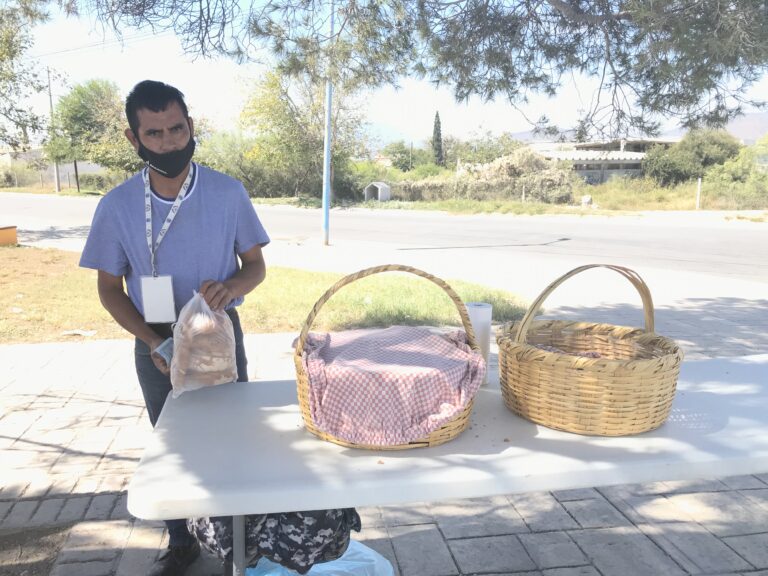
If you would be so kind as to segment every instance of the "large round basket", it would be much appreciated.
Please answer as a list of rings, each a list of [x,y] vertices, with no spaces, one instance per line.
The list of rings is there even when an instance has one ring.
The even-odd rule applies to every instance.
[[[683,353],[674,341],[654,333],[654,309],[650,293],[645,283],[634,271],[620,266],[595,264],[578,267],[551,283],[530,307],[522,320],[513,324],[505,324],[498,333],[500,384],[505,405],[513,412],[531,421],[555,429],[587,435],[619,436],[641,433],[659,427],[667,418],[673,401]],[[644,307],[645,329],[598,323],[547,320],[533,321],[534,316],[550,293],[566,280],[596,266],[616,271],[630,281],[640,294]]]
[[[389,445],[373,445],[352,443],[333,436],[319,429],[311,418],[309,399],[309,378],[302,360],[306,340],[313,322],[323,305],[341,288],[359,279],[375,274],[389,271],[406,272],[411,273],[431,281],[443,289],[454,303],[462,320],[468,343],[472,350],[480,352],[465,305],[449,285],[442,280],[421,270],[412,267],[391,264],[369,268],[344,277],[326,291],[315,304],[304,323],[295,348],[294,359],[297,376],[297,389],[300,408],[305,426],[308,431],[322,439],[347,447],[374,450],[401,450],[414,448],[435,446],[446,442],[454,438],[468,427],[473,403],[470,401],[464,410],[451,420],[425,437],[405,444]]]

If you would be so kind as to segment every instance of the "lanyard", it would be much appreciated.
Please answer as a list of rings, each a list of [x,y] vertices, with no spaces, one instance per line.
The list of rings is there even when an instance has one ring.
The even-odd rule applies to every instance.
[[[157,237],[156,241],[153,246],[152,231],[152,212],[151,193],[149,176],[147,167],[142,172],[145,196],[145,208],[146,238],[151,258],[152,274],[154,278],[158,276],[155,263],[155,255],[162,241],[175,217],[186,194],[190,185],[193,176],[194,164],[192,164],[188,174],[183,184]]]

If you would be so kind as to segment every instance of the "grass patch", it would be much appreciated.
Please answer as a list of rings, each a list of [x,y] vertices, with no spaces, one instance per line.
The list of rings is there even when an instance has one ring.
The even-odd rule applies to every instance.
[[[93,338],[108,339],[130,337],[101,306],[96,291],[96,272],[78,267],[79,255],[58,250],[23,247],[1,247],[0,252],[0,283],[4,288],[0,293],[0,344],[73,340],[83,339],[81,335],[67,335],[68,330],[95,331]],[[434,284],[411,274],[390,272],[358,280],[337,291],[324,306],[312,326],[312,330],[340,330],[361,327],[375,327],[399,324],[442,326],[460,326],[460,318],[455,306],[446,293]],[[270,266],[266,281],[247,297],[245,304],[238,308],[246,333],[299,332],[314,304],[325,291],[344,275],[333,273],[322,273]],[[494,321],[501,322],[522,317],[526,306],[511,293],[461,281],[446,280],[463,300],[490,302],[494,308]]]

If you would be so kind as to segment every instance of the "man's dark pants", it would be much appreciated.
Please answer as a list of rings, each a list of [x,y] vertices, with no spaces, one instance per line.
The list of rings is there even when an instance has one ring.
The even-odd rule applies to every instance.
[[[169,376],[162,374],[155,366],[151,358],[149,347],[142,341],[136,338],[135,347],[135,362],[137,374],[144,398],[151,424],[154,428],[168,394],[172,388]],[[235,309],[227,310],[233,324],[236,344],[236,356],[238,381],[247,381],[247,361],[243,341],[243,334],[238,315]],[[187,545],[191,539],[185,519],[165,520],[169,535],[169,546],[180,546]],[[152,328],[162,337],[172,337],[172,329],[170,324],[153,324]]]

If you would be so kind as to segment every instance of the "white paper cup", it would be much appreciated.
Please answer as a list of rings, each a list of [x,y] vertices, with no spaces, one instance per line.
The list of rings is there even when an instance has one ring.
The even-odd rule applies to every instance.
[[[492,319],[492,305],[488,303],[474,302],[465,303],[478,345],[480,349],[486,364],[486,377],[484,381],[487,381],[488,365]]]

